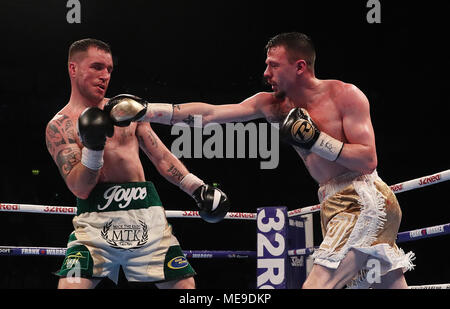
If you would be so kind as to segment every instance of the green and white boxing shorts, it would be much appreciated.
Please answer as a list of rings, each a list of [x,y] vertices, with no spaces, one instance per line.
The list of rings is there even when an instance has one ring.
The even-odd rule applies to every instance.
[[[117,284],[121,265],[128,281],[153,282],[161,282],[185,278],[195,275],[195,272],[185,257],[177,239],[172,233],[172,229],[166,220],[165,212],[154,185],[150,182],[131,182],[118,184],[108,183],[102,183],[97,185],[86,200],[77,199],[77,214],[73,220],[74,230],[69,237],[66,255],[62,266],[57,275],[64,277],[103,278],[108,277]]]

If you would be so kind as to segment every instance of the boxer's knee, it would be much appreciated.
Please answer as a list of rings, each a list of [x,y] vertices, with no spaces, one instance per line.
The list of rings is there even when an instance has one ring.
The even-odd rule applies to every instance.
[[[312,269],[309,275],[301,288],[306,289],[332,289],[336,287],[335,277],[333,275],[333,270],[324,267],[320,265],[315,264]]]
[[[96,287],[97,285],[101,280],[102,279],[92,279],[82,278],[64,277],[59,279],[58,284],[58,289],[92,289]]]
[[[358,271],[362,269],[367,259],[367,255],[358,251],[351,249],[340,263],[337,269],[328,268],[321,265],[315,264],[312,269],[310,274],[305,282],[303,286],[304,288],[323,289],[338,289],[342,288],[352,280],[358,273]]]

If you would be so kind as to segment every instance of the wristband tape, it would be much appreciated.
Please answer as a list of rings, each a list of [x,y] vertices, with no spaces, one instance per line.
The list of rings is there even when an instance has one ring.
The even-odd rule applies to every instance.
[[[173,113],[173,105],[171,104],[159,103],[148,103],[147,107],[147,111],[145,115],[140,119],[137,121],[143,121],[159,123],[169,125],[171,124]]]
[[[81,163],[86,167],[92,170],[100,170],[103,165],[103,158],[104,150],[93,150],[89,149],[85,146],[82,150]]]
[[[311,151],[324,158],[330,161],[336,161],[340,154],[343,148],[344,143],[330,136],[323,132],[321,132],[317,140],[312,147]]]
[[[180,182],[179,185],[180,189],[189,194],[190,195],[192,195],[195,190],[199,187],[205,184],[204,183],[204,182],[192,173],[188,173]]]

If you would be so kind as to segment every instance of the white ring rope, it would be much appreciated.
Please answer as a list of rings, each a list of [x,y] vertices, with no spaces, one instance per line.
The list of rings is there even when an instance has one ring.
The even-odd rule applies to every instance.
[[[450,283],[446,284],[439,284],[423,285],[413,286],[409,286],[409,289],[450,289]]]
[[[71,206],[54,206],[8,203],[0,203],[0,212],[22,212],[31,213],[60,214],[75,215],[78,208]],[[390,186],[394,193],[398,193],[416,189],[438,183],[450,180],[450,169],[435,174],[407,181]],[[196,218],[200,217],[198,211],[165,210],[167,218]],[[289,217],[297,216],[320,211],[320,204],[292,210],[287,212]],[[256,213],[229,212],[224,219],[256,220]],[[450,289],[450,283],[448,284],[435,284],[427,285],[409,286],[409,289]],[[289,250],[288,255],[304,255],[311,254],[315,248],[308,248]],[[45,254],[56,255],[61,254],[62,248],[46,248],[50,250]]]
[[[76,215],[77,207],[69,206],[53,206],[39,205],[27,204],[5,203],[0,203],[0,212],[10,212],[31,213],[54,214]],[[197,211],[164,210],[167,218],[200,218],[199,212]],[[232,212],[228,212],[224,219],[249,220],[256,220],[256,213]]]
[[[395,194],[412,190],[450,180],[450,169],[431,175],[418,178],[400,183],[389,186]],[[321,207],[320,203],[315,205],[301,208],[288,211],[288,216],[291,217],[296,216],[303,215],[315,212],[320,211]]]
[[[58,206],[36,205],[28,204],[6,203],[0,203],[0,212],[18,212],[33,213],[56,214],[76,215],[77,208],[72,206]],[[438,173],[410,180],[390,186],[394,193],[398,193],[416,189],[423,187],[450,180],[450,169]],[[198,211],[194,211],[166,210],[166,214],[167,218],[200,218]],[[321,207],[320,204],[305,207],[288,211],[288,216],[290,217],[302,215],[319,211]],[[224,219],[251,220],[256,220],[256,213],[229,212]]]

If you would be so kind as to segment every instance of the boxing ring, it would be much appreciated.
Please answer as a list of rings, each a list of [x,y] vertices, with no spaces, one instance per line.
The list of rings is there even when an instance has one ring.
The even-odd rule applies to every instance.
[[[251,220],[256,221],[256,251],[210,250],[183,250],[185,256],[189,259],[256,259],[256,274],[255,287],[259,289],[292,289],[301,287],[312,265],[312,260],[310,256],[316,248],[313,243],[313,213],[320,212],[320,204],[288,211],[284,206],[266,207],[258,208],[256,213],[231,212],[226,215],[225,220]],[[76,215],[77,207],[65,206],[55,206],[7,203],[0,203],[0,212],[31,213],[47,214]],[[390,186],[395,194],[417,189],[450,180],[450,169],[438,173],[395,184]],[[424,227],[398,233],[397,243],[402,243],[450,234],[450,223],[444,223],[439,225]],[[65,256],[66,249],[54,247],[34,247],[0,246],[0,256]],[[188,211],[166,210],[167,219],[174,218],[196,219],[200,217],[197,211]],[[409,289],[450,289],[450,283],[410,286]]]

